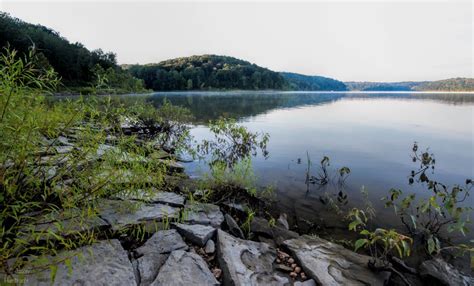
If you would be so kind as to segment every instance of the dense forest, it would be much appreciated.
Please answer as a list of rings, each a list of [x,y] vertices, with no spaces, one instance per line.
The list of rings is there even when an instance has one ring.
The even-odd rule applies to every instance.
[[[455,78],[451,79],[442,80],[434,81],[410,82],[390,82],[392,83],[384,82],[345,82],[345,83],[349,90],[368,91],[474,91],[474,79],[470,78]]]
[[[316,91],[320,90],[325,91],[343,91],[348,90],[346,86],[343,82],[333,79],[325,77],[319,76],[311,76],[294,73],[282,72],[281,74],[287,81],[291,90],[308,91]]]
[[[143,89],[143,85],[142,81],[132,77],[130,74],[122,70],[117,64],[115,54],[98,50],[90,51],[79,43],[71,43],[57,32],[41,25],[35,25],[27,23],[6,13],[0,12],[0,46],[5,47],[9,46],[22,54],[28,53],[31,48],[34,48],[38,60],[37,65],[42,68],[46,68],[53,67],[61,78],[64,85],[68,87],[88,87],[92,86],[102,88],[118,88],[124,91],[134,91]]]
[[[279,90],[287,88],[287,83],[283,77],[278,73],[258,66],[249,62],[227,56],[209,55],[204,55],[200,56],[195,56],[179,58],[164,61],[157,64],[143,65],[133,65],[127,67],[131,74],[139,78],[144,80],[146,87],[158,91],[181,90],[197,90],[201,89],[205,90],[220,89],[272,89]]]

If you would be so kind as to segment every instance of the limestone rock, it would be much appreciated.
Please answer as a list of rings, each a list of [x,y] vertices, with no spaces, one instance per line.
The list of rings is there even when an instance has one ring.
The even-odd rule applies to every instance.
[[[195,224],[210,225],[214,227],[220,227],[220,226],[224,220],[224,217],[218,206],[212,204],[196,203],[197,204],[187,205],[184,211],[185,213],[185,217],[184,221],[191,224]]]
[[[274,226],[270,226],[269,222],[265,219],[259,217],[255,217],[251,223],[251,231],[257,235],[273,239],[277,245],[281,245],[285,240],[291,239],[299,237],[297,233],[286,229],[286,228],[278,226],[279,225]]]
[[[388,272],[375,273],[369,270],[367,266],[370,257],[358,254],[343,247],[317,237],[303,236],[299,238],[288,240],[283,243],[292,253],[302,267],[305,273],[311,278],[321,285],[384,285],[384,281],[388,280],[389,276]]]
[[[243,239],[245,238],[243,233],[242,231],[236,222],[230,215],[226,214],[225,215],[225,220],[229,230],[229,234],[230,233],[235,236]]]
[[[175,208],[167,205],[159,204],[145,204],[134,201],[106,200],[106,199],[99,204],[99,216],[110,224],[115,231],[125,227],[138,224],[149,221],[161,221],[165,218],[177,218],[179,215],[179,208]]]
[[[156,278],[160,269],[165,262],[171,252],[175,250],[187,250],[188,247],[176,230],[164,230],[157,232],[150,238],[146,241],[144,245],[136,249],[138,268],[141,280],[141,285],[150,285]]]
[[[215,251],[215,244],[213,240],[211,239],[209,239],[206,244],[205,247],[205,252],[208,254],[213,254]]]
[[[451,286],[457,285],[462,286],[474,285],[474,278],[469,276],[465,276],[452,266],[440,258],[433,258],[435,259],[428,260],[422,263],[420,267],[420,274],[424,279],[424,281],[429,282],[433,284],[439,284]]]
[[[266,244],[236,238],[228,234],[221,230],[218,230],[217,241],[218,260],[223,272],[223,281],[224,285],[282,285],[289,283],[289,279],[273,271],[273,262],[276,257],[276,253],[275,249],[271,248]]]
[[[72,272],[65,263],[59,263],[57,268],[55,280],[51,284],[51,277],[50,269],[40,272],[36,272],[25,276],[24,285],[105,285],[136,285],[134,271],[131,263],[128,258],[127,253],[121,246],[119,240],[101,241],[90,246],[86,246],[73,251],[68,251],[60,252],[58,256],[48,258],[52,261],[61,261],[66,258],[71,258]]]
[[[215,228],[209,226],[196,224],[194,225],[190,225],[177,223],[173,224],[181,235],[186,238],[193,243],[201,247],[203,247],[207,242],[215,233]]]
[[[181,250],[177,250],[172,252],[160,270],[158,275],[152,285],[158,286],[186,285],[219,285],[218,281],[216,280],[203,259],[199,255]]]

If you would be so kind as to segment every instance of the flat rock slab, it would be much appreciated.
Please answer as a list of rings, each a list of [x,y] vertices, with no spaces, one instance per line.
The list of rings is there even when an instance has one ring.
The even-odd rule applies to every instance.
[[[210,225],[214,227],[220,227],[220,226],[224,220],[224,216],[217,205],[200,203],[195,204],[187,205],[183,212],[184,222],[191,224],[195,224]]]
[[[136,260],[138,264],[138,269],[141,280],[141,285],[150,285],[156,278],[160,269],[165,262],[171,252],[177,250],[187,250],[188,247],[176,230],[172,229],[173,230],[165,230],[156,232],[153,236],[146,241],[144,245],[136,249],[136,255],[140,257]]]
[[[166,218],[178,218],[180,209],[161,204],[146,204],[134,201],[111,200],[105,199],[99,203],[99,216],[110,224],[114,231],[134,225],[140,224],[144,222],[154,221],[157,222],[161,221]]]
[[[203,247],[207,242],[214,234],[216,229],[211,226],[201,225],[196,224],[194,225],[189,225],[185,224],[175,223],[173,225],[181,235],[193,243],[201,247]]]
[[[121,246],[119,240],[115,240],[102,241],[89,246],[83,247],[73,251],[65,251],[58,254],[58,256],[48,258],[52,261],[60,261],[66,258],[70,258],[71,262],[72,272],[65,263],[59,263],[54,282],[51,281],[51,273],[49,269],[41,272],[37,272],[34,274],[26,275],[23,280],[19,278],[26,285],[109,285],[137,285],[135,279],[134,270],[125,250]]]
[[[217,241],[217,250],[219,263],[223,272],[223,281],[224,285],[283,285],[291,283],[287,277],[282,276],[273,270],[273,263],[276,257],[276,250],[263,243],[239,239],[221,230],[218,230]]]
[[[127,192],[123,192],[119,193],[116,197],[120,199],[127,200],[138,200],[150,203],[158,203],[165,204],[176,207],[183,207],[185,200],[184,196],[171,192],[162,192],[155,189],[146,191],[146,190],[141,191]]]
[[[439,284],[453,286],[457,285],[462,286],[474,285],[474,278],[469,276],[465,276],[452,266],[440,258],[433,258],[435,259],[428,260],[424,262],[420,265],[420,274],[424,279],[425,283]]]
[[[174,285],[178,286],[185,285],[218,285],[219,283],[215,278],[209,269],[205,261],[198,255],[194,253],[187,252],[180,250],[172,252],[163,266],[162,266],[156,279],[151,285],[157,286]]]
[[[388,272],[375,273],[369,270],[367,266],[370,257],[358,254],[343,247],[317,237],[303,236],[302,237],[285,241],[284,244],[292,253],[302,267],[305,273],[320,285],[384,285],[384,282],[390,277]]]

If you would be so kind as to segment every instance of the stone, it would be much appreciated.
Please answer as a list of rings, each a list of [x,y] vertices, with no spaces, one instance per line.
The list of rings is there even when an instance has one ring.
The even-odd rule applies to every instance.
[[[185,224],[175,223],[173,225],[181,235],[187,239],[194,244],[203,247],[207,242],[215,233],[215,228],[209,226],[196,224],[194,225],[189,225]]]
[[[219,229],[217,231],[217,257],[223,272],[223,285],[281,285],[289,282],[289,278],[284,276],[273,270],[273,262],[276,257],[276,250],[263,243],[239,239]]]
[[[168,286],[177,285],[218,285],[219,283],[211,272],[203,259],[199,255],[181,250],[177,250],[172,252],[160,270],[155,280],[151,285],[164,285]]]
[[[367,265],[371,257],[358,254],[341,246],[319,238],[305,235],[299,238],[284,241],[284,246],[289,249],[307,275],[314,280],[320,285],[383,285],[388,280],[390,273],[386,272],[375,273],[370,270]]]
[[[158,222],[167,219],[174,218],[172,219],[178,218],[180,209],[161,204],[146,204],[134,201],[127,201],[104,199],[99,204],[99,216],[112,226],[112,230],[116,231],[133,225],[141,224],[145,222],[153,221]]]
[[[22,230],[25,234],[24,239],[29,240],[34,239],[34,237],[29,237],[27,234],[35,233],[35,237],[41,235],[41,241],[48,240],[54,240],[56,239],[55,235],[65,236],[93,231],[98,231],[107,229],[109,225],[107,222],[96,216],[89,216],[82,214],[80,210],[76,209],[72,209],[61,213],[57,212],[51,212],[51,213],[34,217],[34,222],[29,227]],[[58,229],[58,223],[60,227]]]
[[[213,254],[215,251],[215,244],[213,240],[211,239],[209,239],[206,244],[205,247],[205,253],[208,254]]]
[[[126,200],[137,200],[146,202],[151,203],[159,203],[169,205],[175,207],[183,207],[185,199],[183,196],[173,192],[165,192],[159,191],[154,188],[147,190],[140,190],[131,192],[126,190],[119,193],[115,196],[119,199]]]
[[[255,235],[273,239],[277,245],[281,245],[285,240],[291,239],[299,237],[297,233],[276,225],[272,227],[266,219],[258,217],[255,217],[251,223],[250,229]]]
[[[158,159],[157,161],[165,165],[168,171],[175,172],[183,172],[184,170],[184,166],[176,161],[163,159]]]
[[[433,258],[435,259],[428,260],[424,262],[420,265],[420,274],[422,277],[424,282],[430,284],[440,284],[444,285],[451,286],[457,285],[462,286],[474,285],[474,277],[464,275],[452,266],[440,258]]]
[[[187,245],[177,231],[173,229],[168,230],[164,230],[156,232],[153,236],[146,241],[145,244],[135,250],[138,256],[145,255],[152,252],[162,254],[168,254],[175,250],[187,249],[188,247]]]
[[[224,220],[224,217],[218,206],[212,204],[196,203],[195,204],[187,205],[183,212],[184,212],[184,222],[191,224],[195,224],[210,225],[214,227],[220,227],[220,226]]]
[[[172,229],[173,230],[164,230],[156,232],[153,236],[146,241],[144,245],[136,249],[135,253],[138,258],[136,260],[138,265],[138,269],[140,277],[141,285],[150,285],[156,278],[160,269],[165,262],[171,252],[177,250],[187,250],[188,247],[176,230]]]
[[[292,285],[297,286],[315,286],[317,285],[315,280],[311,279],[305,281],[304,282],[298,281],[297,281]]]
[[[49,267],[45,267],[47,270],[42,271],[34,270],[34,274],[27,274],[24,278],[18,278],[18,280],[24,282],[25,285],[113,285],[137,285],[135,279],[134,270],[125,250],[122,247],[118,240],[114,239],[113,240],[103,241],[71,251],[66,251],[60,252],[56,257],[48,257],[49,264],[56,263],[70,257],[72,272],[65,263],[57,264],[56,278],[52,284],[51,279],[51,271]]]
[[[281,213],[279,217],[276,222],[278,226],[285,228],[287,230],[289,230],[289,225],[287,220],[287,216],[286,213]]]
[[[225,214],[225,219],[227,226],[229,230],[229,233],[239,238],[240,238],[244,239],[245,237],[242,230],[240,228],[236,222],[232,217],[231,215]]]

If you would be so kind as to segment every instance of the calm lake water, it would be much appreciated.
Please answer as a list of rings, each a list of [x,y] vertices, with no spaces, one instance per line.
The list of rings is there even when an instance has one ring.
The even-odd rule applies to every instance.
[[[191,109],[197,120],[192,133],[198,141],[211,135],[204,123],[221,116],[234,118],[253,131],[266,132],[271,135],[268,149],[270,156],[266,160],[261,156],[254,159],[253,164],[260,185],[274,185],[278,210],[288,213],[290,220],[298,222],[299,227],[309,227],[305,220],[315,223],[315,227],[334,233],[347,230],[347,223],[320,199],[330,197],[336,200],[338,188],[331,184],[322,188],[312,184],[308,190],[305,180],[307,151],[314,163],[312,173],[317,173],[317,164],[324,155],[331,159],[331,171],[346,165],[352,171],[346,182],[347,205],[340,207],[344,210],[354,206],[361,207],[364,203],[359,189],[363,186],[367,190],[377,212],[375,224],[386,227],[400,227],[400,220],[394,216],[393,209],[385,209],[380,199],[391,188],[400,188],[406,193],[416,193],[418,197],[426,195],[427,191],[420,184],[408,185],[408,174],[417,167],[411,160],[411,149],[415,140],[422,149],[429,148],[435,155],[436,161],[435,178],[450,185],[463,184],[467,178],[474,178],[474,94],[346,93],[270,92],[198,92],[194,93],[155,93],[148,98],[158,106],[165,97],[173,103]],[[188,165],[187,171],[192,175],[198,175],[204,170],[197,161]],[[466,203],[474,207],[474,195]]]

